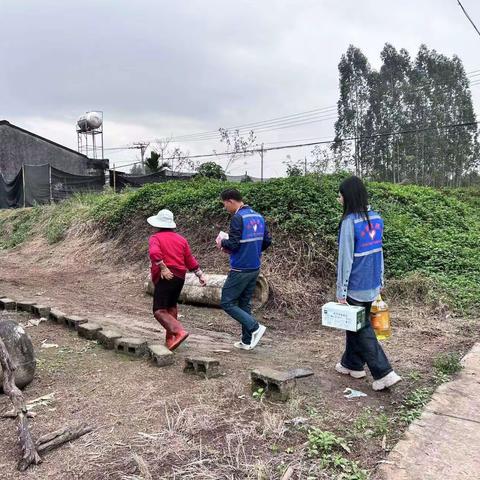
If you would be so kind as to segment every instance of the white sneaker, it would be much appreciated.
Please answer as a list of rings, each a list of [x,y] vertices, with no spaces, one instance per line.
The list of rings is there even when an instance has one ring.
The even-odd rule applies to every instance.
[[[255,331],[252,334],[252,338],[251,343],[250,345],[252,349],[255,348],[264,334],[266,330],[266,326],[259,324],[259,328]]]
[[[341,363],[337,363],[335,367],[335,370],[340,373],[345,375],[349,375],[353,377],[354,378],[358,379],[362,378],[366,376],[366,372],[363,370],[360,371],[352,370],[345,368]]]
[[[246,350],[250,350],[252,349],[251,345],[245,344],[241,341],[239,341],[234,343],[234,347],[240,349]]]
[[[378,391],[390,387],[394,385],[402,380],[402,378],[393,371],[388,374],[380,379],[373,381],[372,386],[373,390]]]

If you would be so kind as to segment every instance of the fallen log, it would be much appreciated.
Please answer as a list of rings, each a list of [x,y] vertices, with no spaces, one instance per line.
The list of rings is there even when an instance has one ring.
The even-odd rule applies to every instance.
[[[74,440],[92,431],[93,427],[84,426],[76,428],[66,428],[45,435],[39,438],[35,444],[38,453],[43,454],[59,447],[64,444]],[[20,471],[25,471],[31,463],[22,459],[20,462],[18,467]]]
[[[67,428],[56,431],[43,436],[34,443],[29,427],[28,421],[29,413],[22,392],[15,384],[14,371],[15,373],[15,366],[12,361],[3,341],[0,336],[0,363],[2,367],[4,376],[3,381],[3,389],[10,399],[14,408],[13,412],[8,412],[6,415],[17,419],[19,441],[22,451],[22,458],[18,464],[18,469],[23,472],[32,464],[39,465],[42,461],[40,455],[78,438],[92,431],[93,427],[83,426],[76,428]]]
[[[3,371],[3,389],[12,402],[16,415],[19,441],[22,451],[22,458],[19,464],[19,470],[22,464],[26,465],[25,469],[32,463],[36,465],[42,461],[38,453],[30,431],[28,423],[27,410],[23,395],[20,389],[16,386],[14,377],[15,367],[12,362],[10,356],[2,339],[0,337],[0,361]]]

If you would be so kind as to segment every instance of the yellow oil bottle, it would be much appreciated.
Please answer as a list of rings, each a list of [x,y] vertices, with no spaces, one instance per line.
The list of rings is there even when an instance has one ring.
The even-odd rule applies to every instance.
[[[374,329],[376,336],[378,340],[384,340],[390,338],[392,333],[391,330],[390,316],[389,313],[388,306],[385,301],[381,298],[380,294],[372,304],[370,317],[372,328]]]

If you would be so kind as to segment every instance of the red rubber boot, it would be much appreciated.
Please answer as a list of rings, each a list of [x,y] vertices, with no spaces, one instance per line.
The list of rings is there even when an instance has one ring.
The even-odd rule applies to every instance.
[[[162,309],[155,311],[154,315],[157,320],[166,329],[167,333],[166,344],[167,348],[171,351],[175,349],[187,338],[189,334],[185,331],[181,323],[174,317],[165,309]]]

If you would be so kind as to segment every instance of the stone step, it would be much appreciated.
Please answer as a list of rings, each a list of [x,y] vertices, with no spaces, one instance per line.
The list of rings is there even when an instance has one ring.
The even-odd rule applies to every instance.
[[[34,309],[32,308],[36,305],[36,301],[24,300],[19,300],[21,301],[17,301],[17,310],[29,313],[34,313]]]
[[[158,344],[153,344],[148,346],[148,350],[151,357],[156,365],[160,367],[171,365],[174,363],[174,354],[166,346]]]
[[[52,321],[62,324],[64,324],[66,314],[54,308],[51,310],[48,318]]]
[[[33,314],[37,317],[44,318],[48,318],[51,310],[52,309],[48,306],[43,305],[39,304],[35,304],[34,306],[33,304]]]
[[[296,385],[296,381],[290,370],[286,372],[276,370],[266,367],[258,367],[250,372],[252,382],[251,387],[252,393],[262,389],[266,397],[270,399],[284,402],[288,400],[292,391]]]
[[[142,338],[128,337],[122,337],[114,340],[114,347],[117,352],[126,354],[131,356],[138,357],[145,356],[147,353],[147,344],[146,340]]]
[[[12,311],[16,310],[16,303],[14,300],[7,297],[5,297],[0,299],[0,309],[6,310],[8,311]]]
[[[204,378],[213,378],[217,377],[221,374],[219,370],[219,360],[214,358],[209,357],[197,356],[190,356],[185,358],[184,374],[186,373],[200,376]]]
[[[100,344],[102,344],[105,348],[110,350],[115,349],[115,340],[122,338],[122,333],[114,329],[109,328],[105,327],[105,328],[101,330],[96,333],[96,338]]]
[[[86,322],[88,323],[78,324],[77,329],[78,335],[89,340],[95,340],[99,331],[102,330],[102,326],[96,323],[92,322]]]
[[[87,323],[88,321],[86,318],[75,315],[68,315],[64,317],[64,324],[68,327],[72,329],[77,330],[79,325]]]

